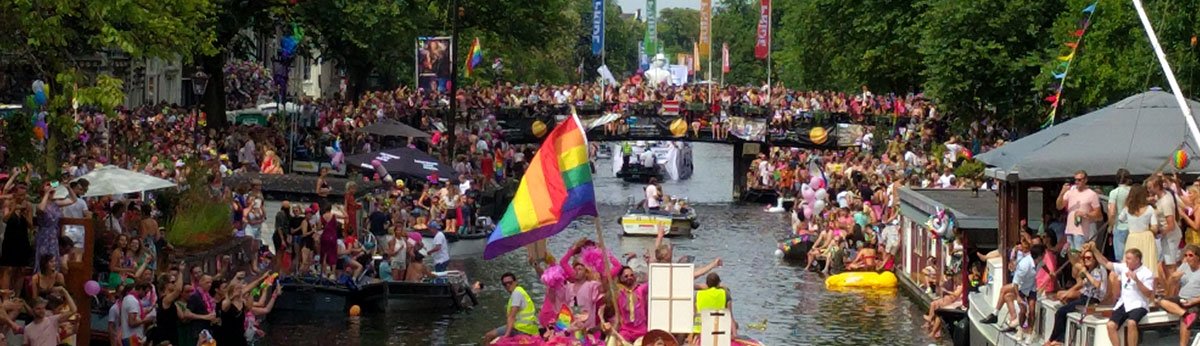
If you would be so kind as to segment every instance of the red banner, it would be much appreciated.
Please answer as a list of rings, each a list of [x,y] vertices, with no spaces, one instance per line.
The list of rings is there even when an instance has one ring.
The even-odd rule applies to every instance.
[[[761,0],[760,20],[758,25],[755,52],[756,59],[765,59],[769,56],[770,46],[771,2],[770,0]]]
[[[723,43],[722,50],[722,73],[730,73],[730,66],[728,46],[727,43]]]

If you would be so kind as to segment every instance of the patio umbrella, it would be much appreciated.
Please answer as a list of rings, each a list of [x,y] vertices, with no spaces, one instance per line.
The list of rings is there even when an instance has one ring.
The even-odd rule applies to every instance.
[[[430,138],[431,135],[401,122],[389,119],[385,119],[363,127],[358,130],[370,134],[382,136],[404,137],[413,138]]]
[[[124,169],[110,165],[107,165],[91,172],[77,179],[86,179],[89,183],[88,192],[82,197],[105,196],[140,192],[177,186],[173,182],[145,174]]]
[[[402,176],[410,178],[426,178],[436,171],[441,179],[449,179],[455,176],[454,171],[447,165],[441,163],[431,156],[418,150],[406,147],[402,147],[375,152],[350,156],[345,159],[348,165],[356,166],[365,171],[374,171],[372,160],[379,160],[388,173],[395,176]]]

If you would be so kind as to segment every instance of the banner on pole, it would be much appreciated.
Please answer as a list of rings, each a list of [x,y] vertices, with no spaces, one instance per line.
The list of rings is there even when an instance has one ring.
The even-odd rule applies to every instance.
[[[592,45],[592,52],[594,56],[599,56],[603,54],[605,35],[605,0],[594,0],[593,5],[593,10]]]
[[[771,0],[761,0],[760,18],[757,30],[757,35],[755,49],[755,55],[757,59],[766,59],[769,54],[770,44]]]
[[[647,27],[644,39],[645,54],[652,56],[658,53],[657,44],[657,17],[656,0],[646,0],[646,23]]]
[[[416,54],[417,60],[416,77],[418,86],[427,90],[443,92],[449,89],[451,74],[450,58],[453,53],[453,44],[450,37],[418,37],[416,44]]]
[[[711,53],[711,30],[712,8],[711,0],[700,0],[700,22],[699,45],[697,54],[697,58],[709,57]]]
[[[730,64],[728,47],[728,43],[723,43],[722,48],[722,73],[730,73]]]

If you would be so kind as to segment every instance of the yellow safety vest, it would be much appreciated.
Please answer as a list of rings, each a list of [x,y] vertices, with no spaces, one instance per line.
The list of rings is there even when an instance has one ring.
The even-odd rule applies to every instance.
[[[717,287],[701,290],[696,292],[694,323],[693,333],[701,333],[701,311],[721,310],[727,308],[727,293],[725,289]]]
[[[530,335],[539,335],[539,328],[537,324],[536,314],[533,302],[523,287],[517,286],[514,290],[520,294],[524,299],[525,305],[517,314],[515,319],[513,328],[523,333]]]

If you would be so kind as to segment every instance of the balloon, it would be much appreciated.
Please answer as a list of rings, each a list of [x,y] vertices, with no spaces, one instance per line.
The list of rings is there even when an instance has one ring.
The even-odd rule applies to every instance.
[[[813,213],[817,215],[818,215],[822,212],[823,212],[826,206],[826,202],[823,200],[818,200],[813,206]]]
[[[1187,152],[1181,149],[1176,151],[1172,157],[1173,165],[1177,170],[1183,170],[1188,166],[1189,162],[1189,158]]]
[[[34,95],[35,102],[40,106],[46,105],[47,101],[47,91],[45,87],[45,83],[40,80],[35,80],[32,85],[32,91]]]
[[[349,310],[349,315],[352,317],[356,317],[360,315],[361,313],[361,308],[357,305],[353,305]]]
[[[803,213],[806,219],[807,220],[812,218],[814,210],[813,211],[813,206],[809,205],[805,205],[803,209]]]
[[[783,249],[776,249],[774,253],[774,256],[777,258],[782,258],[784,254],[782,250]]]
[[[815,202],[816,195],[814,190],[806,185],[801,187],[801,192],[803,199],[811,204],[811,203]]]
[[[823,180],[818,176],[813,175],[810,179],[809,185],[813,188],[816,189],[820,189],[824,187],[823,184]]]
[[[45,133],[42,127],[36,127],[33,129],[34,137],[39,141],[44,140],[45,136]]]
[[[819,189],[815,192],[815,198],[820,201],[827,201],[829,196],[828,195],[827,191],[823,188]]]
[[[91,297],[95,297],[100,292],[101,288],[98,282],[94,280],[88,280],[84,286],[84,290],[87,295]]]

